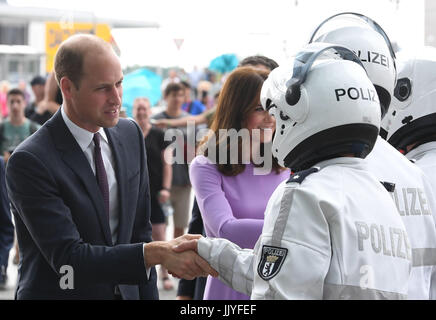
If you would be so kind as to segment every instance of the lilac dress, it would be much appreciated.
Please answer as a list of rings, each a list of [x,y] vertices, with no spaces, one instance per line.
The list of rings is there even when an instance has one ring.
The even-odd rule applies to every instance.
[[[262,231],[264,219],[264,212],[269,199],[275,189],[281,182],[289,177],[289,170],[285,170],[278,174],[273,171],[267,175],[254,175],[254,164],[248,164],[243,172],[236,176],[225,176],[218,171],[217,166],[212,163],[204,156],[197,156],[190,165],[190,177],[202,216],[207,236],[212,237],[226,238],[242,248],[253,248]],[[249,297],[233,290],[218,279],[208,276],[204,296],[204,300],[248,300]]]

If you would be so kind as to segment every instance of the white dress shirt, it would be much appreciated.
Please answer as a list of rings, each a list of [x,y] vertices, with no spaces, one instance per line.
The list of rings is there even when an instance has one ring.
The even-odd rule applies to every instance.
[[[104,165],[107,176],[109,189],[109,216],[110,218],[109,223],[113,245],[116,244],[118,235],[119,216],[118,188],[115,171],[115,161],[105,132],[102,127],[98,132],[101,137],[101,148]],[[70,131],[84,153],[89,163],[95,176],[94,148],[95,146],[93,140],[94,133],[79,127],[70,120],[62,107],[61,111],[63,119]]]
[[[115,171],[115,161],[105,132],[102,127],[98,132],[101,136],[101,146],[102,156],[108,181],[109,191],[109,213],[110,219],[109,223],[110,227],[112,240],[113,244],[116,244],[118,235],[119,216],[118,188]],[[64,121],[70,131],[84,153],[89,163],[95,176],[94,147],[93,139],[94,133],[88,131],[76,125],[69,119],[62,106],[61,109],[61,113]],[[146,267],[145,258],[144,260],[144,265],[146,269],[147,276],[149,279],[151,268]],[[142,247],[145,248],[145,242]]]

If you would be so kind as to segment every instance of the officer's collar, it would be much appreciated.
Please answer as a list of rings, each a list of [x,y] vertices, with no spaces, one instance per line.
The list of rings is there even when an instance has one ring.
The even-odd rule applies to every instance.
[[[422,144],[408,152],[406,155],[406,156],[409,160],[412,159],[418,159],[422,157],[424,153],[428,152],[428,151],[436,149],[436,141],[432,141],[427,143]]]
[[[366,160],[364,159],[359,158],[355,157],[339,157],[331,159],[322,161],[313,166],[314,167],[320,167],[320,169],[322,169],[328,166],[333,165],[334,165],[357,166],[362,167],[366,166]]]

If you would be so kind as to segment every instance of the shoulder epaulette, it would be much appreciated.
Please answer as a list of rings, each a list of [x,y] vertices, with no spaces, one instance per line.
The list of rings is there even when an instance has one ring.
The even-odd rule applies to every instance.
[[[384,181],[380,181],[380,182],[385,188],[388,192],[394,192],[395,190],[395,183],[386,182]]]
[[[416,163],[416,159],[410,159],[410,163],[411,162],[415,164]]]
[[[305,178],[311,174],[319,171],[321,169],[318,167],[314,167],[304,170],[291,174],[290,178],[288,179],[287,183],[295,182],[301,184],[304,180]]]

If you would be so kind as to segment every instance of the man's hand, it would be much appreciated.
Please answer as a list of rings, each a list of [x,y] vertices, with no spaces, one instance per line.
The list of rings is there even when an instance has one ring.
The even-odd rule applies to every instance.
[[[177,240],[176,246],[175,244],[172,248],[173,252],[180,253],[194,251],[194,252],[198,253],[198,240],[203,236],[197,235],[188,235],[190,234],[174,239]],[[217,275],[218,277],[218,272]]]
[[[197,277],[210,275],[214,277],[218,277],[218,273],[203,259],[195,252],[191,250],[180,252],[176,252],[172,249],[174,247],[190,241],[199,239],[202,235],[191,235],[187,234],[167,242],[161,241],[157,241],[146,244],[144,251],[144,257],[148,268],[149,267],[159,264],[163,265],[167,269],[169,273],[176,277],[191,280]]]
[[[9,159],[11,155],[9,152],[5,151],[3,153],[4,162],[6,163]]]
[[[198,239],[202,237],[201,235],[195,235],[187,234],[170,241],[171,249],[175,255],[187,256],[188,261],[182,261],[187,263],[186,267],[189,269],[184,270],[182,274],[178,273],[178,269],[183,265],[178,264],[172,269],[169,267],[167,267],[169,273],[176,277],[191,280],[197,277],[204,277],[208,275],[215,277],[219,276],[218,275],[217,271],[212,268],[207,261],[206,261],[197,254],[197,243]],[[177,252],[173,249],[176,247],[183,249]],[[186,278],[187,274],[190,278]]]
[[[160,204],[162,204],[168,201],[170,197],[170,191],[166,190],[167,189],[163,189],[159,191],[158,196],[158,200]]]
[[[194,238],[188,239],[189,238],[180,239],[180,241],[172,248],[174,252],[180,253],[185,251],[189,250],[196,251],[194,252],[198,253],[198,239],[202,238],[200,237],[202,236]]]
[[[152,124],[161,129],[165,129],[169,126],[168,124],[168,120],[166,119],[160,119],[158,120],[154,120]]]
[[[56,102],[47,100],[48,99],[45,99],[43,100],[37,104],[36,111],[36,113],[41,115],[45,112],[48,111],[53,114],[57,111],[60,106]]]
[[[35,112],[38,114],[42,115],[48,108],[48,101],[44,99],[44,100],[41,101],[37,104]]]

